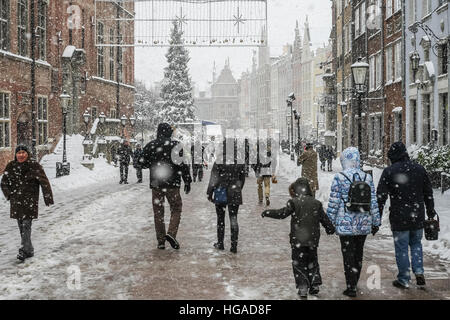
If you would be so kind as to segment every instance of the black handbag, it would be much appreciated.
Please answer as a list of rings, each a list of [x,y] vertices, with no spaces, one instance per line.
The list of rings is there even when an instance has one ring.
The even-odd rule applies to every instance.
[[[430,218],[424,222],[425,239],[431,241],[433,241],[438,240],[438,236],[440,229],[439,217],[436,213],[437,220],[432,219]]]

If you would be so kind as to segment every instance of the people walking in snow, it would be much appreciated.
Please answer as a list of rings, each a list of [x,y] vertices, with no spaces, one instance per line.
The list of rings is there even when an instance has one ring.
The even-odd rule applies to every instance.
[[[143,175],[142,176],[143,163],[144,159],[143,158],[143,152],[142,148],[140,144],[136,144],[136,149],[133,154],[133,166],[136,170],[137,181],[138,183],[142,183]]]
[[[357,148],[351,147],[343,151],[340,159],[343,171],[335,175],[334,179],[332,183],[327,212],[328,216],[336,228],[336,233],[340,238],[347,288],[342,294],[352,297],[356,297],[356,287],[359,280],[362,267],[363,253],[364,245],[367,235],[371,233],[375,235],[379,228],[381,220],[372,176],[367,174],[360,169],[360,155]]]
[[[54,204],[53,196],[51,186],[42,166],[37,162],[31,160],[31,155],[28,148],[23,145],[18,145],[15,151],[15,159],[7,164],[1,182],[1,188],[5,197],[10,203],[10,217],[17,220],[21,236],[21,246],[17,258],[22,261],[30,257],[34,257],[34,250],[31,239],[32,220],[38,219],[39,190],[41,186],[44,199],[45,205],[49,206]]]
[[[237,218],[239,206],[243,204],[242,192],[245,182],[245,164],[238,164],[236,153],[236,145],[235,150],[234,163],[230,164],[226,163],[226,140],[223,143],[223,159],[217,159],[212,168],[209,184],[207,190],[207,196],[209,201],[215,204],[217,219],[217,241],[213,246],[219,250],[224,250],[225,222],[225,211],[227,206],[229,212],[231,235],[231,245],[230,252],[237,253],[238,238],[239,234],[238,218]],[[235,141],[229,138],[228,143],[232,143]]]
[[[327,159],[327,147],[325,146],[320,146],[318,154],[319,154],[319,160],[321,163],[320,167],[322,171],[325,171],[325,167]]]
[[[302,153],[298,159],[298,163],[302,166],[302,176],[308,179],[310,184],[311,190],[314,197],[316,192],[319,188],[317,168],[318,156],[316,152],[314,151],[312,143],[307,143],[306,147],[306,151]]]
[[[326,151],[325,151],[328,168],[328,172],[332,172],[332,164],[334,159],[336,159],[336,156],[332,146],[328,146]]]
[[[275,176],[275,165],[272,161],[272,156],[271,147],[270,143],[266,143],[258,139],[257,146],[257,159],[256,164],[252,165],[254,171],[257,179],[259,204],[263,204],[263,195],[266,202],[266,206],[270,206],[270,187],[271,181]],[[260,151],[263,152],[266,150],[266,155],[265,159],[261,159]],[[264,185],[264,194],[263,191],[263,183]]]
[[[165,249],[165,241],[167,240],[174,249],[179,249],[180,245],[176,238],[181,217],[182,207],[182,199],[180,194],[181,180],[183,178],[185,194],[189,194],[192,180],[188,164],[184,160],[183,150],[180,146],[178,141],[172,140],[173,128],[167,123],[159,123],[157,130],[157,138],[146,145],[143,150],[144,156],[144,166],[150,169],[150,187],[152,190],[152,198],[156,235],[159,249]],[[164,220],[164,201],[166,197],[170,206],[171,216],[168,230],[166,231]],[[179,156],[173,158],[173,154]]]
[[[290,241],[292,252],[292,263],[294,276],[299,295],[303,298],[307,298],[308,293],[314,295],[319,294],[319,287],[322,283],[319,266],[317,252],[320,236],[320,223],[324,227],[328,235],[335,233],[335,228],[325,213],[322,206],[321,202],[315,199],[312,194],[308,179],[304,178],[299,178],[288,188],[291,198],[285,207],[277,210],[267,210],[262,213],[262,217],[268,217],[276,219],[284,219],[291,215],[291,224]]]
[[[197,139],[191,147],[192,173],[193,171],[193,182],[196,182],[198,176],[198,181],[201,182],[203,178],[204,157],[205,149],[205,148],[198,139]]]
[[[125,183],[123,184],[128,184],[128,169],[132,155],[133,155],[132,150],[127,140],[124,140],[122,144],[117,151],[117,154],[120,167],[120,184]]]
[[[435,215],[433,193],[431,182],[424,167],[410,160],[405,145],[401,142],[396,142],[390,148],[388,152],[388,157],[392,165],[384,169],[378,185],[377,194],[380,213],[382,214],[388,195],[390,198],[389,218],[394,239],[396,261],[398,269],[397,279],[393,283],[394,286],[403,289],[407,289],[411,280],[410,271],[410,264],[415,275],[417,286],[425,286],[425,281],[423,263],[423,256],[421,240],[423,236],[425,216],[425,207],[427,216],[432,219]],[[411,264],[410,261],[408,248],[411,252]]]

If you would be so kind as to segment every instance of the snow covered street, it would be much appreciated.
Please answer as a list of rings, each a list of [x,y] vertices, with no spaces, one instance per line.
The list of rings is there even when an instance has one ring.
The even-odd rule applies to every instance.
[[[136,184],[135,170],[130,167],[129,185],[119,185],[119,169],[98,160],[94,171],[74,166],[73,174],[56,180],[53,174],[48,172],[54,191],[55,205],[45,209],[41,200],[40,218],[34,221],[32,238],[36,254],[21,265],[15,259],[21,238],[15,220],[9,219],[9,205],[2,196],[0,207],[3,213],[0,219],[0,299],[298,299],[293,279],[290,256],[289,233],[289,219],[281,221],[260,218],[260,213],[265,209],[257,203],[256,180],[251,172],[244,189],[244,203],[238,214],[240,232],[237,256],[229,252],[229,219],[226,220],[225,251],[218,251],[212,246],[216,239],[216,219],[214,206],[206,200],[206,188],[210,171],[206,171],[204,182],[194,184],[190,195],[183,195],[183,211],[178,237],[182,248],[176,252],[167,244],[166,250],[158,250],[154,228],[148,169],[144,173],[144,184]],[[425,251],[436,255],[427,255],[425,261],[428,290],[424,291],[413,288],[405,292],[391,286],[396,273],[393,242],[386,214],[381,232],[374,237],[370,235],[366,245],[359,299],[450,299],[449,260],[439,260],[439,250],[446,252],[441,258],[448,258],[448,249],[441,243],[425,243]],[[341,252],[337,236],[326,236],[323,231],[319,252],[319,259],[324,284],[318,299],[345,299],[342,294],[345,284]],[[271,208],[282,207],[287,200],[288,184],[300,175],[300,169],[287,159],[282,158],[279,183],[272,186]],[[319,172],[320,187],[318,198],[326,203],[333,173]],[[442,218],[443,231],[448,229],[444,224],[449,215],[447,209],[437,200]],[[378,290],[374,281],[366,281],[377,271],[381,272],[381,286]],[[96,184],[89,179],[89,175],[96,177]],[[63,183],[64,178],[73,183]],[[376,180],[379,172],[375,171]]]

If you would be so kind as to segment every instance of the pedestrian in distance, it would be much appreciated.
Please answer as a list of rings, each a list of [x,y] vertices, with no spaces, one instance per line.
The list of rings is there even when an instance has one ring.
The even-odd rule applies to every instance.
[[[143,158],[143,150],[140,144],[136,144],[136,149],[133,154],[133,167],[136,169],[137,183],[142,183],[143,179],[143,177],[142,172],[144,159]]]
[[[271,147],[270,143],[264,142],[258,139],[257,144],[257,159],[256,164],[252,165],[255,175],[257,179],[259,204],[262,204],[265,198],[266,206],[270,206],[270,185],[272,180],[275,179],[275,164],[272,160],[272,154]],[[265,159],[261,159],[261,155],[260,152],[266,152],[266,156]],[[264,186],[264,193],[263,190],[263,184]]]
[[[31,239],[32,223],[33,219],[38,219],[38,210],[40,187],[42,190],[45,205],[49,206],[54,204],[53,196],[51,186],[43,168],[39,163],[31,159],[31,155],[28,148],[23,145],[18,145],[15,151],[15,159],[7,164],[1,182],[1,188],[5,197],[10,203],[10,217],[17,220],[21,237],[21,246],[17,258],[21,261],[34,256],[34,250]]]
[[[200,143],[202,142],[198,140],[197,139],[191,147],[192,173],[193,171],[193,182],[196,182],[198,176],[198,181],[201,182],[203,178],[204,156],[205,151],[205,147]]]
[[[215,204],[217,219],[217,241],[213,246],[219,250],[224,250],[225,222],[225,211],[228,206],[231,234],[231,246],[230,251],[237,254],[238,239],[239,235],[238,214],[239,206],[243,204],[242,190],[245,183],[245,164],[238,164],[236,153],[236,143],[235,146],[235,152],[234,161],[230,165],[226,160],[226,147],[227,141],[223,141],[223,159],[217,159],[212,168],[210,179],[207,190],[207,197],[209,201]],[[229,139],[227,143],[234,143],[234,140]]]
[[[157,130],[157,137],[146,145],[143,150],[144,156],[144,167],[150,168],[150,187],[152,190],[152,200],[154,215],[154,220],[157,240],[159,249],[165,249],[165,241],[168,241],[172,248],[179,249],[180,245],[176,238],[178,232],[182,210],[182,199],[180,194],[181,180],[183,178],[184,186],[184,190],[186,194],[190,194],[192,179],[190,173],[189,166],[185,160],[183,152],[179,142],[172,139],[173,129],[168,123],[159,123]],[[170,206],[171,216],[169,226],[167,233],[164,221],[164,202],[167,197]]]
[[[336,234],[340,237],[342,256],[343,254],[344,269],[347,287],[343,294],[350,297],[356,297],[357,293],[357,284],[359,280],[362,267],[364,246],[368,234],[372,233],[375,236],[381,224],[381,220],[377,202],[376,193],[372,177],[360,169],[360,155],[357,148],[351,147],[343,151],[340,159],[343,171],[335,175],[334,179],[332,183],[327,212],[328,217],[336,228]]]
[[[285,207],[277,210],[267,210],[262,213],[262,217],[268,217],[276,219],[284,219],[291,215],[291,222],[290,241],[292,252],[292,265],[296,287],[301,298],[307,298],[308,293],[314,295],[319,294],[319,287],[322,283],[317,253],[320,237],[320,223],[325,229],[327,234],[331,235],[335,232],[335,228],[323,210],[322,203],[314,198],[307,178],[298,178],[289,188],[289,193],[292,199],[288,201]]]
[[[302,167],[302,176],[308,179],[311,189],[313,197],[315,197],[315,193],[319,188],[317,168],[318,156],[316,152],[313,148],[313,143],[307,143],[305,152],[298,158],[298,162]]]
[[[332,146],[328,146],[326,152],[325,150],[327,165],[328,172],[332,172],[332,164],[334,159],[336,159],[336,155],[334,151]]]
[[[327,159],[327,147],[325,146],[321,146],[319,149],[319,159],[321,164],[320,167],[322,171],[325,171],[325,167]]]
[[[120,180],[119,184],[128,184],[128,167],[129,167],[132,155],[133,155],[132,150],[127,140],[124,140],[122,144],[117,151],[117,154],[120,167]]]
[[[388,152],[388,157],[392,165],[384,169],[378,185],[377,191],[378,203],[380,212],[382,215],[387,198],[390,197],[389,219],[394,240],[396,261],[398,269],[397,279],[393,283],[394,286],[402,289],[408,289],[411,278],[410,273],[410,264],[416,278],[416,284],[420,287],[426,286],[424,274],[422,245],[421,241],[423,236],[425,217],[425,207],[428,218],[432,219],[435,215],[433,193],[431,182],[424,167],[410,160],[406,147],[402,142],[396,142],[390,148]],[[409,248],[411,252],[411,262],[409,256]]]

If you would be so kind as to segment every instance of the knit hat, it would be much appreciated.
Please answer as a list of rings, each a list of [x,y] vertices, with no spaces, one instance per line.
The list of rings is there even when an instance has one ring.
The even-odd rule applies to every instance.
[[[15,155],[20,151],[24,151],[27,152],[28,156],[30,157],[31,155],[29,149],[26,145],[20,144],[19,146],[18,144],[15,150]],[[15,156],[15,160],[17,160],[16,156]]]

